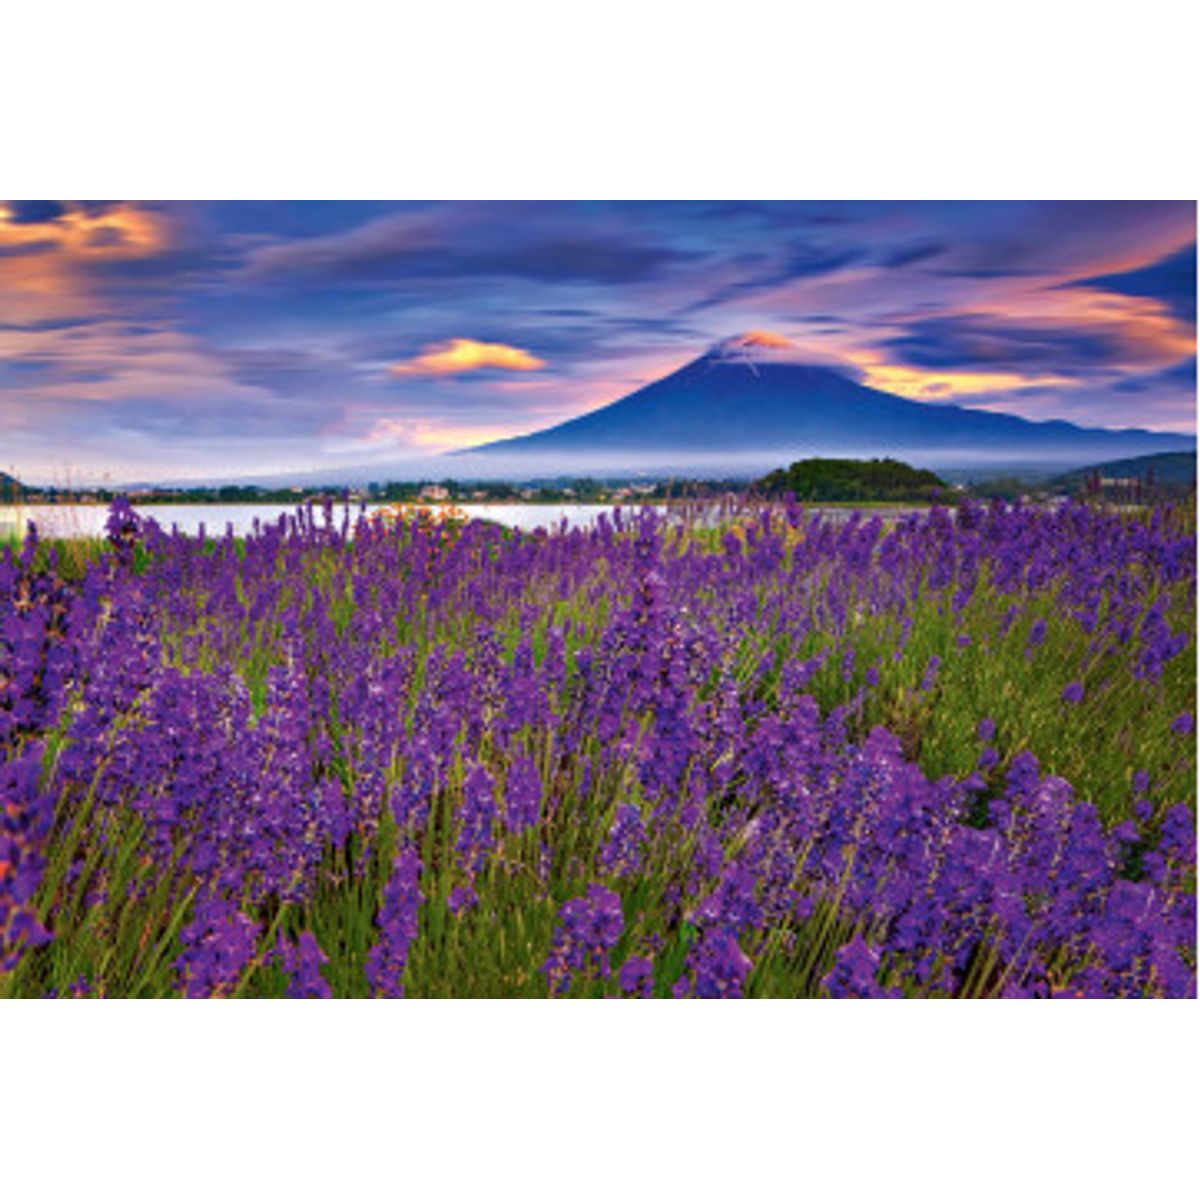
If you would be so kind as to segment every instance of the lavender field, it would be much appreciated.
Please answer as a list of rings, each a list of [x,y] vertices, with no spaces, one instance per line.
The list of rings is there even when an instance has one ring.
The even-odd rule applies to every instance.
[[[1195,820],[1195,509],[1119,513],[1080,505],[1049,509],[966,505],[957,510],[833,521],[794,505],[737,509],[718,528],[656,510],[617,514],[586,528],[523,532],[481,522],[343,520],[305,510],[248,536],[205,540],[163,531],[122,504],[113,507],[107,543],[9,546],[0,565],[0,992],[9,997],[1184,997],[1196,995]]]

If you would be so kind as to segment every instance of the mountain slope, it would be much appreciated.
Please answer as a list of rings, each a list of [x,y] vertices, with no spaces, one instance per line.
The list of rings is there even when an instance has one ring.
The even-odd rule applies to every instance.
[[[1195,486],[1197,474],[1197,459],[1195,453],[1180,452],[1157,454],[1093,464],[1073,471],[1052,481],[1053,484],[1066,486],[1084,483],[1091,479],[1139,480],[1183,488]]]
[[[1088,429],[1062,421],[1036,422],[987,410],[915,401],[861,385],[833,368],[733,354],[720,347],[677,371],[605,407],[536,433],[496,442],[460,454],[483,461],[491,457],[589,460],[617,465],[624,457],[641,465],[656,460],[663,466],[680,464],[697,455],[710,467],[720,461],[763,459],[776,465],[791,458],[819,456],[882,456],[900,452],[917,461],[954,463],[1043,460],[1072,466],[1099,459],[1194,448],[1194,438],[1137,430]]]

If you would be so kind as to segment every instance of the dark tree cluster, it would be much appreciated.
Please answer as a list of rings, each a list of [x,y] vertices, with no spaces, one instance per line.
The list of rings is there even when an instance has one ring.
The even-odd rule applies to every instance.
[[[813,458],[796,462],[785,468],[773,472],[757,483],[756,489],[768,495],[792,494],[800,501],[845,502],[868,501],[929,502],[946,499],[947,484],[935,474],[889,458],[865,460]]]

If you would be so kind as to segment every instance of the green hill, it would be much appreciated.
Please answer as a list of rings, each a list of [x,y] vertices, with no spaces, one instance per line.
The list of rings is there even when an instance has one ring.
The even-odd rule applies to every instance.
[[[918,469],[890,458],[866,460],[813,458],[799,461],[772,473],[757,482],[756,488],[767,495],[792,494],[801,501],[834,502],[928,502],[944,498],[947,488],[946,483],[931,471]]]
[[[1197,460],[1195,452],[1171,452],[1109,461],[1071,471],[1052,480],[1048,486],[1052,490],[1068,492],[1083,489],[1106,489],[1139,483],[1148,487],[1174,491],[1189,490],[1195,488]]]

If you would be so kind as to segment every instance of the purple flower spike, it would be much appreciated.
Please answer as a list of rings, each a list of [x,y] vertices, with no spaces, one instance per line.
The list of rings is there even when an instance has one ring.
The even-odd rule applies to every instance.
[[[645,831],[640,811],[634,804],[622,804],[618,809],[606,841],[601,851],[599,863],[602,871],[607,874],[614,874],[623,877],[638,869],[641,864]]]
[[[979,770],[989,770],[999,762],[999,755],[995,748],[989,745],[984,748],[979,757],[977,764]]]
[[[623,964],[618,975],[618,984],[623,995],[633,998],[649,998],[652,992],[654,981],[653,962],[647,957],[632,957]]]
[[[396,998],[405,996],[403,978],[410,948],[419,931],[418,913],[423,897],[419,884],[422,865],[420,856],[410,847],[395,858],[392,875],[385,889],[383,906],[377,921],[380,932],[379,940],[369,953],[366,969],[367,978],[375,995]]]
[[[1083,700],[1085,693],[1084,685],[1078,681],[1070,683],[1063,691],[1061,698],[1063,702],[1074,705],[1078,704]]]
[[[739,944],[735,933],[730,927],[722,925],[706,928],[689,954],[684,974],[675,986],[673,993],[676,998],[693,997],[701,999],[727,999],[740,998],[745,995],[745,985],[753,965]]]
[[[504,807],[504,823],[509,833],[519,835],[534,827],[540,818],[542,799],[542,781],[536,765],[530,757],[523,755],[512,764],[507,774]]]
[[[54,817],[54,797],[39,785],[40,760],[42,751],[41,743],[31,743],[20,757],[8,762],[3,761],[3,747],[0,741],[0,974],[13,969],[26,951],[47,944],[53,936],[37,918],[32,903],[45,871],[44,848]],[[0,685],[8,682],[4,664],[0,661]]]
[[[322,965],[328,962],[328,957],[321,949],[312,931],[304,931],[294,945],[281,939],[278,954],[284,969],[289,975],[287,998],[307,999],[332,997],[332,991],[321,971]]]
[[[568,990],[575,975],[593,974],[605,978],[609,975],[609,954],[622,934],[624,923],[620,899],[616,894],[597,884],[591,884],[587,897],[569,901],[563,905],[552,951],[543,967],[554,994],[562,994]]]
[[[871,947],[859,932],[852,941],[841,947],[837,953],[835,966],[822,982],[833,998],[897,998],[900,994],[899,989],[885,989],[878,983],[878,975],[881,964],[881,954],[879,949]]]
[[[233,900],[211,897],[198,901],[191,923],[180,934],[185,949],[177,961],[181,984],[187,998],[230,996],[255,955],[259,925],[239,910]]]
[[[919,690],[926,691],[930,690],[936,682],[942,663],[940,656],[934,655],[929,659],[925,673],[919,686]]]
[[[464,787],[464,798],[460,816],[461,824],[456,847],[464,869],[472,875],[480,870],[496,845],[495,826],[497,807],[494,797],[494,782],[491,775],[482,765],[476,764],[468,774]]]

